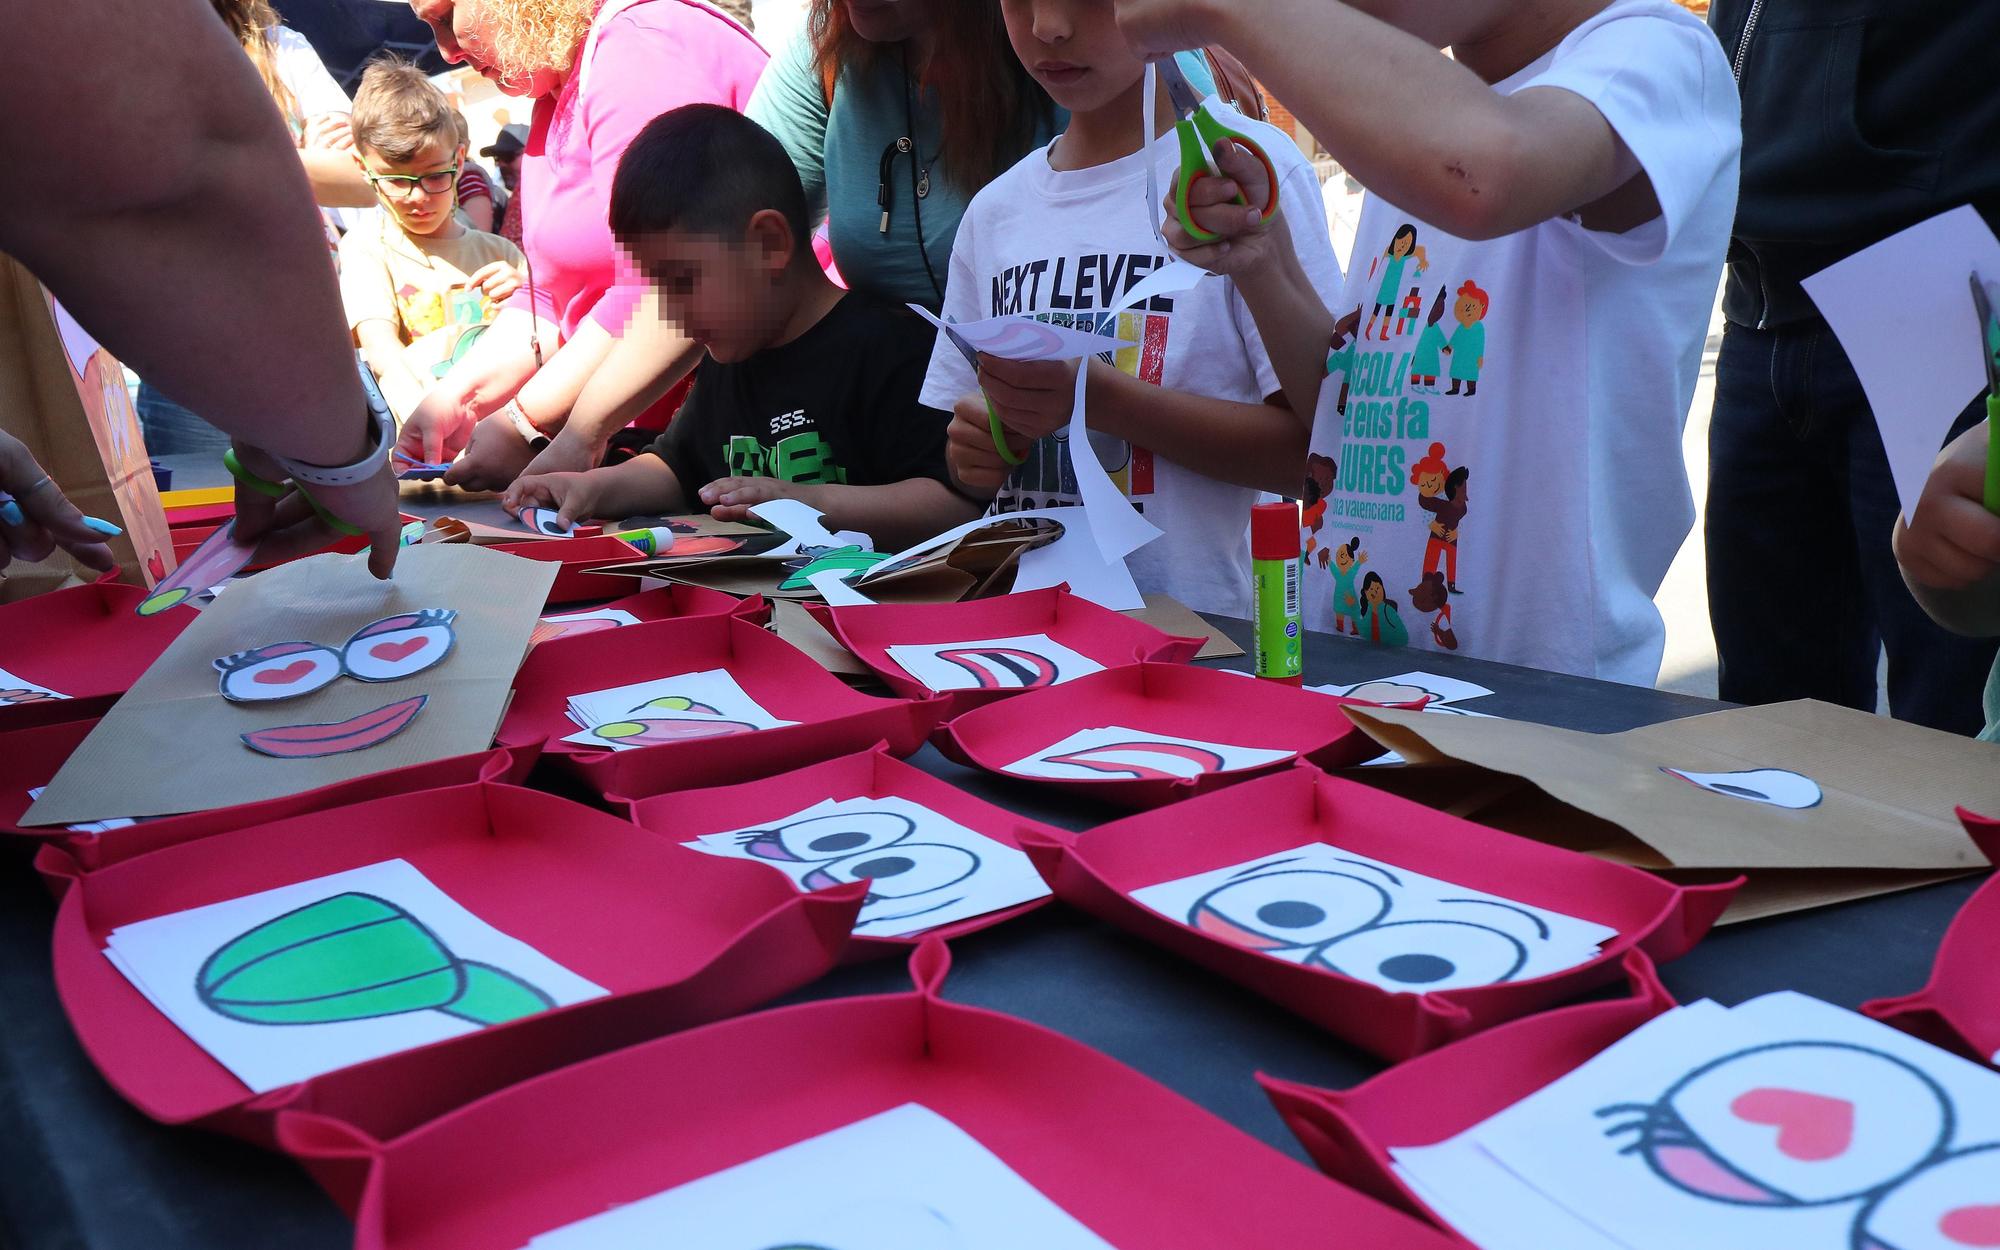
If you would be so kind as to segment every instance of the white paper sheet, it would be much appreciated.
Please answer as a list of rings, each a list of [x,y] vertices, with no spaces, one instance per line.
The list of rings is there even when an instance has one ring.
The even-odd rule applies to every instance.
[[[1355,852],[1320,843],[1311,844],[1133,891],[1131,897],[1176,922],[1289,962],[1330,969],[1396,993],[1418,993],[1531,979],[1578,966],[1598,956],[1601,944],[1617,936],[1611,927],[1429,876]]]
[[[951,1121],[916,1103],[907,1104],[534,1238],[528,1250],[657,1250],[669,1246],[728,1250],[1113,1250]]]
[[[739,734],[797,724],[774,716],[752,698],[726,669],[716,669],[670,676],[570,697],[569,716],[583,730],[562,740],[622,751],[679,740]]]
[[[1969,287],[1969,275],[1976,270],[1986,282],[2000,282],[2000,242],[1975,209],[1963,205],[1904,230],[1805,279],[1802,284],[1843,346],[1870,402],[1905,516],[1913,515],[1927,477],[1956,417],[1985,389],[1984,342]]]
[[[20,704],[70,699],[71,696],[0,668],[0,707]]]
[[[1430,700],[1426,706],[1451,705],[1492,695],[1493,691],[1477,684],[1423,671],[1413,671],[1367,681],[1343,684],[1328,684],[1311,687],[1314,691],[1385,704],[1414,702],[1420,699]]]
[[[810,575],[807,580],[828,606],[832,607],[872,605],[875,601],[852,585],[849,579],[851,570],[829,568],[820,570]]]
[[[254,1091],[263,1092],[334,1070],[486,1027],[466,1014],[513,1018],[602,996],[607,992],[483,921],[446,895],[406,861],[396,859],[119,927],[110,934],[106,953],[125,975],[188,1036]],[[244,1018],[286,1011],[394,1012],[324,1023],[263,1023]],[[273,921],[281,921],[250,951],[223,954],[238,939]]]
[[[803,891],[823,889],[865,878],[872,883],[854,932],[871,936],[902,936],[1005,909],[1049,895],[1048,887],[1024,854],[910,800],[889,796],[825,800],[778,820],[700,837],[683,845],[691,850],[764,864],[782,871]]]
[[[949,327],[977,352],[1010,360],[1029,361],[1075,359],[1137,346],[1112,335],[1104,335],[1043,322],[1028,314],[1012,314],[971,322],[952,322]],[[948,324],[920,304],[911,303],[906,306],[943,332]]]
[[[913,678],[933,691],[1025,689],[1056,685],[1102,670],[1104,666],[1042,633],[956,642],[892,645],[885,648],[888,657]]]
[[[911,565],[948,544],[977,531],[1011,521],[1048,520],[1064,527],[1055,540],[1020,554],[1013,587],[1016,593],[1068,584],[1073,594],[1117,611],[1138,610],[1145,603],[1122,559],[1106,560],[1097,549],[1087,510],[1079,507],[1056,507],[982,516],[900,551],[855,579],[854,585],[865,592],[874,581]]]
[[[1064,780],[1101,781],[1143,779],[1185,779],[1213,772],[1228,772],[1265,765],[1293,758],[1297,752],[1244,746],[1178,737],[1121,726],[1083,729],[1004,767],[1004,771],[1019,776]]]
[[[797,500],[777,499],[750,506],[748,510],[752,516],[787,536],[787,541],[758,554],[766,558],[779,559],[797,555],[802,548],[853,545],[872,550],[872,540],[869,536],[848,531],[832,532],[824,526],[822,513]]]

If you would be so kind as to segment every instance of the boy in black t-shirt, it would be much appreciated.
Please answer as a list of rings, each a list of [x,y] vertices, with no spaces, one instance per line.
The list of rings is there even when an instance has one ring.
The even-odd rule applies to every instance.
[[[583,472],[525,476],[507,494],[508,505],[553,507],[566,522],[708,508],[717,519],[743,520],[750,504],[793,498],[824,513],[830,528],[864,531],[880,545],[903,546],[975,517],[978,507],[949,488],[945,457],[946,422],[918,404],[934,333],[898,307],[832,285],[813,256],[803,188],[783,146],[759,126],[726,107],[690,104],[647,124],[621,158],[611,194],[610,224],[622,247],[656,289],[664,314],[707,351],[689,396],[667,431],[647,451],[620,465]]]

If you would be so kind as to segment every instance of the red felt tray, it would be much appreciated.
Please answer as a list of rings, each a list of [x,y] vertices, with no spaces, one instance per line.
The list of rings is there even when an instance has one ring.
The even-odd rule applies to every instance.
[[[98,722],[93,719],[0,735],[0,841],[23,838],[47,844],[36,863],[59,894],[72,876],[106,867],[144,853],[222,832],[385,796],[488,780],[521,784],[540,753],[533,745],[511,749],[497,749],[392,769],[281,798],[147,820],[98,833],[76,833],[63,826],[24,827],[18,823],[31,804],[26,790],[46,784]]]
[[[827,798],[900,797],[922,805],[978,833],[1010,846],[1021,846],[1020,835],[1032,830],[1053,837],[1058,831],[982,801],[899,760],[880,747],[771,776],[736,779],[730,784],[681,791],[635,800],[623,800],[634,822],[679,844],[699,836],[782,818]],[[950,939],[982,930],[1045,905],[1045,898],[911,935],[894,937],[853,936],[849,954],[861,958],[909,950],[926,938]],[[717,860],[748,872],[773,873],[777,871],[751,862]]]
[[[908,674],[885,650],[892,645],[955,642],[1041,634],[1109,668],[1140,661],[1183,663],[1192,659],[1206,640],[1174,636],[1074,595],[1064,586],[951,604],[881,605],[832,608],[817,604],[806,607],[844,646],[897,693],[915,699],[937,693]],[[955,712],[964,712],[1034,686],[948,691]]]
[[[1436,1144],[1461,1133],[1562,1077],[1651,1019],[1676,1006],[1642,951],[1628,952],[1623,967],[1632,988],[1631,996],[1570,1006],[1509,1023],[1400,1064],[1349,1090],[1330,1090],[1258,1075],[1271,1101],[1311,1157],[1326,1173],[1350,1187],[1448,1228],[1394,1173],[1388,1149]],[[1468,1245],[1453,1232],[1454,1244]]]
[[[1619,979],[1622,956],[1635,948],[1662,962],[1682,956],[1707,932],[1742,882],[1683,888],[1642,871],[1503,833],[1302,765],[1175,806],[1113,822],[1081,835],[1051,830],[1024,832],[1020,841],[1058,897],[1275,1001],[1343,1039],[1393,1062],[1562,1002]],[[1246,862],[1314,842],[1333,845],[1423,874],[1617,928],[1596,960],[1531,980],[1423,993],[1395,993],[1324,967],[1290,963],[1169,919],[1130,897],[1134,890]]]
[[[394,1133],[528,1075],[681,1027],[736,1014],[818,977],[834,963],[860,905],[860,890],[801,895],[780,877],[733,873],[682,853],[620,818],[532,790],[478,782],[337,808],[172,847],[80,877],[60,904],[53,941],[57,988],[81,1044],[112,1085],[146,1114],[167,1123],[196,1123],[264,1142],[276,1110],[302,1106],[340,1115],[377,1132]],[[400,857],[476,915],[613,994],[351,1067],[262,1095],[253,1094],[147,1002],[101,953],[106,935],[119,925]]]
[[[1113,1245],[1134,1250],[1218,1250],[1232,1248],[1439,1250],[1453,1243],[1414,1219],[1346,1190],[1103,1054],[1022,1019],[943,1001],[938,991],[949,964],[942,942],[931,941],[912,958],[918,991],[817,1002],[754,1015],[623,1050],[510,1088],[390,1141],[370,1136],[328,1117],[288,1114],[280,1122],[281,1141],[339,1198],[355,1198],[356,1250],[465,1250],[519,1246],[552,1229],[912,1101],[928,1107],[975,1137],[1040,1192]]]
[[[317,554],[352,554],[366,549],[370,543],[366,535],[341,535],[318,548],[288,556],[283,561],[253,561],[242,569],[240,573],[255,573],[294,560]],[[192,555],[222,525],[217,523],[170,526],[170,534],[174,544],[177,564]],[[405,525],[420,518],[399,512],[399,522]],[[229,515],[233,522],[233,508]]]
[[[142,588],[106,581],[47,592],[0,607],[0,669],[71,696],[71,700],[34,703],[0,703],[0,731],[29,727],[71,710],[57,706],[62,703],[123,694],[194,618],[192,614],[170,612],[146,619],[134,611],[148,593]]]
[[[1141,663],[1110,669],[1062,685],[1039,690],[968,712],[946,724],[940,748],[953,758],[1023,782],[1055,786],[1138,809],[1157,806],[1285,768],[1301,757],[1326,768],[1351,767],[1382,753],[1382,748],[1354,725],[1342,711],[1344,705],[1369,706],[1344,699],[1185,664]],[[1176,737],[1290,752],[1290,758],[1252,768],[1181,778],[1109,777],[1102,781],[1018,777],[1006,771],[1008,765],[1086,728],[1119,726]]]
[[[594,537],[495,544],[490,549],[529,559],[559,564],[559,571],[545,602],[551,606],[614,598],[629,593],[637,583],[631,577],[600,575],[591,570],[642,560],[645,555],[630,544],[613,537],[601,534]]]
[[[773,773],[885,742],[899,756],[916,751],[938,720],[943,702],[882,699],[860,694],[785,641],[747,621],[726,615],[659,621],[575,638],[532,651],[516,678],[514,698],[496,738],[504,746],[543,742],[545,760],[578,776],[603,795],[641,796],[704,783],[717,774],[752,775],[751,768]],[[801,723],[732,737],[697,739],[619,752],[560,740],[578,729],[566,714],[570,695],[678,674],[726,668],[749,696],[778,718]]]
[[[1922,989],[1905,996],[1879,999],[1864,1004],[1860,1011],[1940,1047],[1990,1065],[2000,1047],[2000,968],[1995,967],[1994,952],[2000,949],[2000,877],[1992,877],[1963,904],[1943,936],[1929,980]],[[1958,815],[1964,828],[1988,860],[2000,863],[2000,821],[1959,808]]]
[[[706,616],[735,615],[760,625],[767,621],[771,610],[769,602],[758,595],[742,599],[705,587],[676,583],[671,585],[644,591],[606,602],[587,605],[567,605],[546,614],[556,615],[617,609],[631,613],[642,623],[658,620]],[[530,646],[544,646],[611,630],[601,628],[543,639],[543,628],[538,624]],[[630,627],[611,625],[611,629]]]

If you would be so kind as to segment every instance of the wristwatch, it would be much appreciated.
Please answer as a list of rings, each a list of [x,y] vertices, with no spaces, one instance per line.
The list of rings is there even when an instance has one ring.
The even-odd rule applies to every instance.
[[[533,450],[539,451],[550,445],[551,438],[536,427],[523,410],[516,398],[508,401],[498,414],[506,418],[512,427]]]
[[[370,447],[356,460],[342,466],[323,466],[279,456],[272,456],[295,481],[302,484],[335,487],[352,485],[367,480],[382,471],[387,462],[387,455],[396,438],[395,422],[367,364],[357,355],[357,366],[367,400],[369,427],[373,437]]]

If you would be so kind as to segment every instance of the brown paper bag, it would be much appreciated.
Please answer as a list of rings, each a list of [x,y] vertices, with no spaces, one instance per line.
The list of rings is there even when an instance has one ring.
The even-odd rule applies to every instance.
[[[1124,614],[1171,635],[1206,638],[1205,643],[1193,658],[1199,660],[1234,657],[1246,654],[1243,648],[1184,604],[1164,594],[1144,593],[1145,608]]]
[[[1816,701],[1793,702],[1705,714],[1610,735],[1580,733],[1526,722],[1348,709],[1356,724],[1410,761],[1403,769],[1366,770],[1363,780],[1490,825],[1685,880],[1708,880],[1747,871],[1751,881],[1724,921],[1792,911],[1901,889],[1988,867],[1955,818],[1954,806],[2000,812],[2000,747]],[[1800,774],[1818,785],[1819,803],[1799,810],[1739,798],[1682,778],[1669,770],[1714,775],[1773,769]]]
[[[558,567],[464,544],[405,547],[391,581],[378,581],[367,573],[366,554],[316,556],[280,566],[230,587],[183,632],[79,746],[22,821],[32,826],[195,811],[279,797],[390,769],[483,750],[490,746],[511,694],[512,683]],[[428,609],[456,610],[454,648],[440,663],[398,680],[363,681],[344,674],[301,698],[234,704],[221,697],[215,660],[247,649],[296,640],[340,649],[358,629],[383,618]],[[242,734],[345,722],[419,696],[428,698],[404,729],[366,748],[308,758],[274,758],[245,746]]]
[[[68,497],[84,513],[120,524],[125,533],[107,540],[125,582],[150,587],[175,566],[174,550],[142,437],[119,363],[78,326],[26,269],[10,258],[0,255],[0,429],[21,440]],[[48,564],[90,579],[97,575],[59,551]]]

